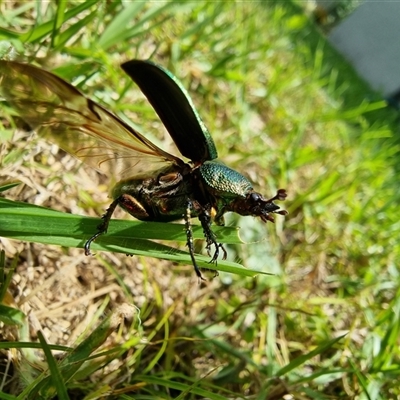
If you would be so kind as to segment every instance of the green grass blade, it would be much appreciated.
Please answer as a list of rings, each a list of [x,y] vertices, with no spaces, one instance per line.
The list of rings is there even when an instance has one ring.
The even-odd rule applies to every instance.
[[[58,45],[58,37],[60,29],[64,21],[66,6],[67,6],[67,2],[65,0],[61,0],[57,2],[57,4],[56,15],[54,19],[53,31],[51,41],[51,46],[53,49],[57,43]]]
[[[284,367],[277,371],[275,375],[277,378],[282,376],[303,364],[310,359],[323,353],[331,348],[344,337],[347,335],[345,334],[338,337],[328,341],[322,344],[306,354],[300,356],[296,358]]]
[[[0,399],[5,400],[18,400],[18,398],[14,396],[7,394],[3,392],[0,392]]]
[[[61,372],[53,355],[50,348],[47,343],[41,331],[38,332],[38,337],[45,355],[49,368],[51,380],[50,380],[52,385],[47,387],[46,386],[42,387],[41,394],[45,396],[44,398],[51,398],[57,392],[57,398],[61,400],[69,400],[67,389],[64,383],[65,381],[65,376]],[[45,381],[40,382],[44,383]]]
[[[19,181],[8,181],[6,182],[2,182],[0,185],[0,193],[4,191],[8,190],[21,184],[21,182]]]
[[[122,41],[126,41],[131,38],[150,30],[155,26],[156,26],[161,22],[157,22],[156,17],[162,15],[164,21],[171,17],[167,12],[168,9],[175,5],[173,2],[159,5],[152,7],[143,14],[140,20],[135,23],[134,26],[126,27],[126,24],[115,24],[105,31],[105,36],[100,37],[98,44],[103,50],[107,50],[112,46]],[[134,14],[137,12],[137,3],[133,3],[128,9],[127,13],[124,9],[121,13],[122,14],[126,12],[126,15],[120,15],[121,20],[126,20],[130,12]],[[143,27],[147,22],[151,22],[150,26]],[[128,18],[132,20],[132,15]],[[153,21],[154,18],[156,22]]]
[[[88,360],[88,359],[94,351],[106,341],[110,334],[114,331],[121,320],[119,316],[112,314],[106,318],[91,332],[89,336],[64,358],[60,364],[60,369],[65,379],[68,380],[74,375],[83,363]]]
[[[154,385],[159,385],[168,388],[186,392],[200,396],[203,398],[209,398],[215,400],[226,400],[227,397],[214,393],[210,390],[205,389],[200,387],[196,387],[196,383],[188,384],[180,382],[174,381],[171,379],[165,379],[154,376],[148,375],[141,375],[137,377],[137,381],[142,381]]]
[[[54,22],[55,21],[51,20],[39,25],[38,25],[32,30],[20,35],[19,39],[23,42],[31,43],[35,43],[39,41],[52,32],[54,28]],[[87,0],[87,1],[79,3],[79,5],[71,9],[66,12],[64,18],[64,22],[72,18],[77,16],[77,15],[93,6],[99,2],[99,0]]]
[[[55,45],[55,49],[61,49],[70,39],[75,37],[75,36],[80,30],[85,28],[96,16],[95,13],[92,13],[87,16],[81,19],[62,32],[58,34],[57,39]],[[77,71],[74,70],[75,75]]]
[[[0,304],[0,321],[7,325],[15,325],[22,326],[25,321],[26,317],[24,313],[12,307],[10,307]]]
[[[102,34],[98,41],[98,45],[104,49],[106,49],[114,44],[119,41],[121,37],[126,31],[129,24],[142,9],[146,4],[145,2],[134,2],[130,4],[128,3],[126,7],[121,10],[119,14],[115,16],[115,17]]]
[[[100,219],[74,215],[60,212],[20,202],[15,202],[5,199],[0,199],[0,236],[32,242],[82,248],[87,240],[96,232]],[[169,240],[186,242],[186,237],[184,225],[147,222],[139,221],[111,220],[107,234],[100,236],[91,247],[93,251],[100,250],[117,252],[164,259],[191,265],[191,259],[189,253],[149,240]],[[198,255],[196,259],[201,267],[238,274],[244,276],[254,276],[261,272],[251,269],[245,269],[242,265],[229,261],[219,260],[217,265],[209,263],[209,257]],[[240,243],[236,228],[216,227],[215,233],[220,243]],[[203,239],[203,234],[201,226],[194,226],[193,231],[194,239]]]

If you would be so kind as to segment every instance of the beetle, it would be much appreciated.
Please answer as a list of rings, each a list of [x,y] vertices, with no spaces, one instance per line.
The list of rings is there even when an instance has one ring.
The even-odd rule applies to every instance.
[[[90,246],[95,239],[106,232],[113,213],[118,205],[138,220],[168,222],[184,218],[185,222],[188,249],[197,277],[203,278],[195,260],[191,220],[192,216],[199,219],[205,236],[207,253],[211,256],[211,249],[214,245],[214,253],[210,262],[216,262],[221,250],[225,260],[226,252],[211,229],[211,224],[223,225],[225,212],[235,212],[241,215],[259,217],[263,222],[274,221],[273,214],[287,215],[286,211],[275,204],[274,200],[284,200],[287,195],[285,189],[279,189],[274,197],[268,199],[254,190],[249,180],[240,173],[217,161],[218,154],[213,139],[195,108],[190,97],[180,82],[167,70],[149,60],[130,60],[120,66],[139,87],[158,115],[182,156],[187,157],[188,162],[161,149],[121,119],[97,103],[87,98],[76,88],[54,74],[38,67],[13,61],[0,60],[0,93],[27,124],[41,136],[55,143],[74,156],[97,169],[112,165],[113,171],[120,180],[112,190],[113,201],[103,216],[97,232],[85,242],[85,255],[91,255]]]

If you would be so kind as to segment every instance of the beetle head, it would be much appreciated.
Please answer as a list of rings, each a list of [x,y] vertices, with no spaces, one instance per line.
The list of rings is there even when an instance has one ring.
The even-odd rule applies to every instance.
[[[282,189],[279,189],[274,197],[267,199],[260,194],[254,191],[250,191],[245,198],[237,198],[231,206],[231,211],[235,212],[241,215],[251,215],[256,217],[260,217],[263,222],[269,221],[274,222],[274,217],[270,214],[273,213],[282,215],[286,215],[289,213],[286,210],[280,209],[280,207],[274,203],[274,200],[278,200],[283,201],[287,196],[286,190]]]

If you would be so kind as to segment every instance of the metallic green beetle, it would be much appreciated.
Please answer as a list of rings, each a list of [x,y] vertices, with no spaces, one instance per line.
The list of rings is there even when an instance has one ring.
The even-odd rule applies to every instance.
[[[273,200],[285,200],[287,191],[280,189],[274,197],[267,199],[253,190],[251,183],[240,173],[214,160],[218,157],[213,139],[202,121],[185,89],[170,72],[150,61],[132,60],[122,64],[122,68],[136,83],[152,105],[182,155],[191,161],[186,161],[159,148],[122,120],[98,104],[82,95],[76,88],[50,72],[27,64],[2,60],[0,64],[0,93],[26,122],[42,136],[56,143],[62,148],[95,168],[103,168],[112,165],[112,173],[121,179],[112,190],[113,201],[103,216],[97,232],[85,243],[85,253],[89,256],[91,243],[99,236],[106,233],[112,215],[116,207],[120,206],[130,214],[140,220],[166,222],[184,218],[186,225],[187,243],[196,274],[203,279],[195,260],[192,231],[190,221],[191,217],[198,217],[203,228],[208,254],[214,245],[215,249],[211,262],[216,262],[221,249],[225,258],[226,252],[211,230],[212,221],[223,226],[223,215],[230,211],[243,215],[259,216],[263,222],[275,221],[271,213],[288,214],[275,204]]]

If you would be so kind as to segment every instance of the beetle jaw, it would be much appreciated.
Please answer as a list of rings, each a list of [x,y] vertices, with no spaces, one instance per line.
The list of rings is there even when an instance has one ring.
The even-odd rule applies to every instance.
[[[282,189],[279,189],[274,197],[268,199],[264,198],[261,194],[253,191],[249,192],[245,198],[237,198],[231,205],[230,210],[244,216],[250,215],[256,217],[260,217],[263,222],[268,222],[266,221],[274,222],[274,218],[272,213],[283,215],[287,215],[289,213],[286,210],[280,209],[280,207],[273,202],[276,200],[282,201],[286,199],[287,195],[286,190]]]

